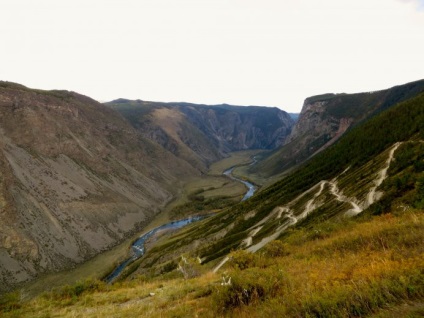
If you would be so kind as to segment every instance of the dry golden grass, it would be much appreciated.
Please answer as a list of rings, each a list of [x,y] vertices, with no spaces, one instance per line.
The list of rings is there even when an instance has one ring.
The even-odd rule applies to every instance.
[[[74,286],[68,294],[63,292],[50,293],[28,302],[18,303],[15,309],[1,313],[6,317],[206,317],[363,317],[386,312],[384,308],[410,302],[417,305],[411,305],[419,314],[424,295],[424,211],[410,209],[395,215],[389,214],[372,218],[366,221],[351,221],[341,224],[324,224],[312,231],[294,230],[284,239],[284,243],[265,248],[254,255],[237,252],[230,263],[217,274],[207,272],[199,277],[185,280],[181,278],[147,280],[141,277],[137,280],[111,286],[86,284],[79,295],[73,295],[78,288]],[[231,277],[231,285],[221,286],[222,276]]]
[[[294,317],[340,317],[363,316],[369,314],[385,305],[424,297],[424,214],[416,212],[398,217],[390,215],[375,218],[368,222],[355,224],[330,234],[329,237],[317,239],[310,233],[301,231],[288,238],[286,245],[289,255],[271,260],[258,256],[257,266],[244,271],[234,272],[234,284],[222,291],[223,297],[218,297],[217,303],[226,310],[222,312],[239,317],[267,317],[276,315]],[[246,296],[240,296],[240,290],[246,290]],[[255,302],[255,306],[248,305]]]

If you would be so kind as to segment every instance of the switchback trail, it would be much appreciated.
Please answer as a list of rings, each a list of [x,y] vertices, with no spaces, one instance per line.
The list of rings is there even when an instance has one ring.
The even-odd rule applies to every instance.
[[[249,236],[241,242],[240,246],[251,252],[255,252],[271,241],[276,239],[289,227],[295,224],[306,217],[315,209],[319,206],[318,198],[323,192],[326,185],[329,185],[329,193],[334,196],[337,201],[350,204],[353,207],[345,212],[345,216],[354,216],[360,213],[381,197],[381,193],[377,193],[376,189],[380,186],[387,176],[387,172],[394,157],[394,153],[403,142],[397,142],[390,149],[388,158],[385,163],[384,167],[379,171],[373,185],[366,196],[365,202],[361,203],[355,198],[351,198],[344,195],[338,187],[337,182],[338,176],[330,181],[323,180],[301,194],[284,206],[278,206],[271,211],[267,216],[250,228]],[[275,217],[276,220],[285,217],[284,221],[271,235],[252,245],[254,236],[259,232],[266,223]],[[318,190],[311,199],[307,201],[302,212],[296,215],[290,207],[311,191],[316,191],[316,187]],[[227,255],[214,269],[213,272],[217,272],[229,259]],[[341,173],[342,176],[349,168]]]

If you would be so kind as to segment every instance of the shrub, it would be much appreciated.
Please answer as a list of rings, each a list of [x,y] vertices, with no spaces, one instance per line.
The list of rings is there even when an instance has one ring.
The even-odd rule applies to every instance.
[[[21,307],[20,302],[20,296],[18,292],[12,292],[2,295],[0,295],[0,312],[7,312],[18,309]]]
[[[239,250],[235,251],[230,254],[228,264],[232,267],[239,270],[244,270],[251,267],[256,267],[258,264],[258,255],[244,250]]]
[[[172,271],[178,267],[177,263],[173,261],[169,261],[171,262],[166,263],[163,267],[161,271],[162,275],[164,273],[167,273]]]
[[[181,260],[178,265],[178,269],[183,275],[185,279],[188,279],[196,277],[200,275],[201,274],[200,267],[201,265],[195,260],[196,259],[184,257],[182,254],[181,259]]]
[[[271,298],[276,296],[280,290],[282,285],[284,282],[284,278],[281,270],[274,267],[262,270],[258,270],[255,268],[247,269],[244,271],[236,271],[231,274],[232,280],[231,284],[226,286],[221,286],[216,289],[213,298],[216,305],[219,311],[224,311],[235,308],[252,304],[263,301],[267,298]]]
[[[281,241],[279,240],[275,240],[270,242],[263,248],[263,254],[268,257],[280,257],[289,255],[287,244],[285,244]]]
[[[104,282],[98,280],[92,279],[88,279],[83,281],[79,281],[73,285],[67,285],[54,290],[50,293],[46,294],[45,297],[57,300],[75,298],[79,297],[82,294],[87,291],[93,292],[94,291],[100,291],[105,289],[106,285]]]

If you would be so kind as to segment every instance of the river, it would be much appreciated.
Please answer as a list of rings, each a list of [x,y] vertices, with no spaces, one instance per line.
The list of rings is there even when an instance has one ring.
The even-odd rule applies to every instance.
[[[208,215],[194,216],[186,219],[175,221],[170,222],[157,227],[142,235],[131,245],[131,256],[116,267],[113,272],[106,277],[105,280],[107,283],[111,283],[121,274],[125,267],[139,258],[144,255],[145,251],[145,242],[150,238],[155,235],[158,231],[170,229],[178,229],[185,226],[189,224],[203,219],[212,215]]]
[[[144,255],[145,251],[145,242],[150,238],[155,235],[158,231],[170,229],[178,229],[187,225],[194,222],[201,220],[211,215],[210,213],[209,215],[195,216],[186,219],[170,222],[157,227],[142,235],[131,245],[131,256],[116,267],[111,274],[110,274],[104,279],[108,283],[112,283],[122,272],[128,265]],[[223,174],[232,179],[239,182],[243,183],[248,189],[247,193],[244,196],[241,201],[244,201],[253,196],[253,195],[257,189],[256,186],[249,182],[238,178],[232,175],[232,173],[235,167],[226,170]]]
[[[223,172],[223,174],[232,179],[239,182],[243,183],[248,189],[248,190],[244,196],[241,201],[244,201],[248,199],[253,196],[253,195],[257,189],[257,187],[251,183],[242,179],[240,179],[234,176],[232,173],[235,168],[236,167],[233,167]]]

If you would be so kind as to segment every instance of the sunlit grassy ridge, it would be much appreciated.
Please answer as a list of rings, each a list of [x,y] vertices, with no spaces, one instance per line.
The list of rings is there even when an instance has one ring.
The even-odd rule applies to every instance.
[[[273,316],[296,317],[342,317],[365,316],[384,308],[408,301],[418,303],[424,301],[424,215],[422,210],[398,207],[392,213],[379,216],[364,215],[353,220],[338,223],[325,222],[311,229],[304,228],[291,230],[279,241],[272,243],[256,254],[239,251],[234,253],[231,260],[220,274],[204,273],[197,277],[184,280],[182,274],[175,270],[174,278],[147,280],[141,276],[134,280],[110,286],[94,281],[89,281],[51,292],[27,302],[20,302],[18,295],[11,295],[1,305],[3,317],[103,317],[194,317],[198,316],[211,317],[269,317]],[[221,285],[229,281],[230,285]]]

